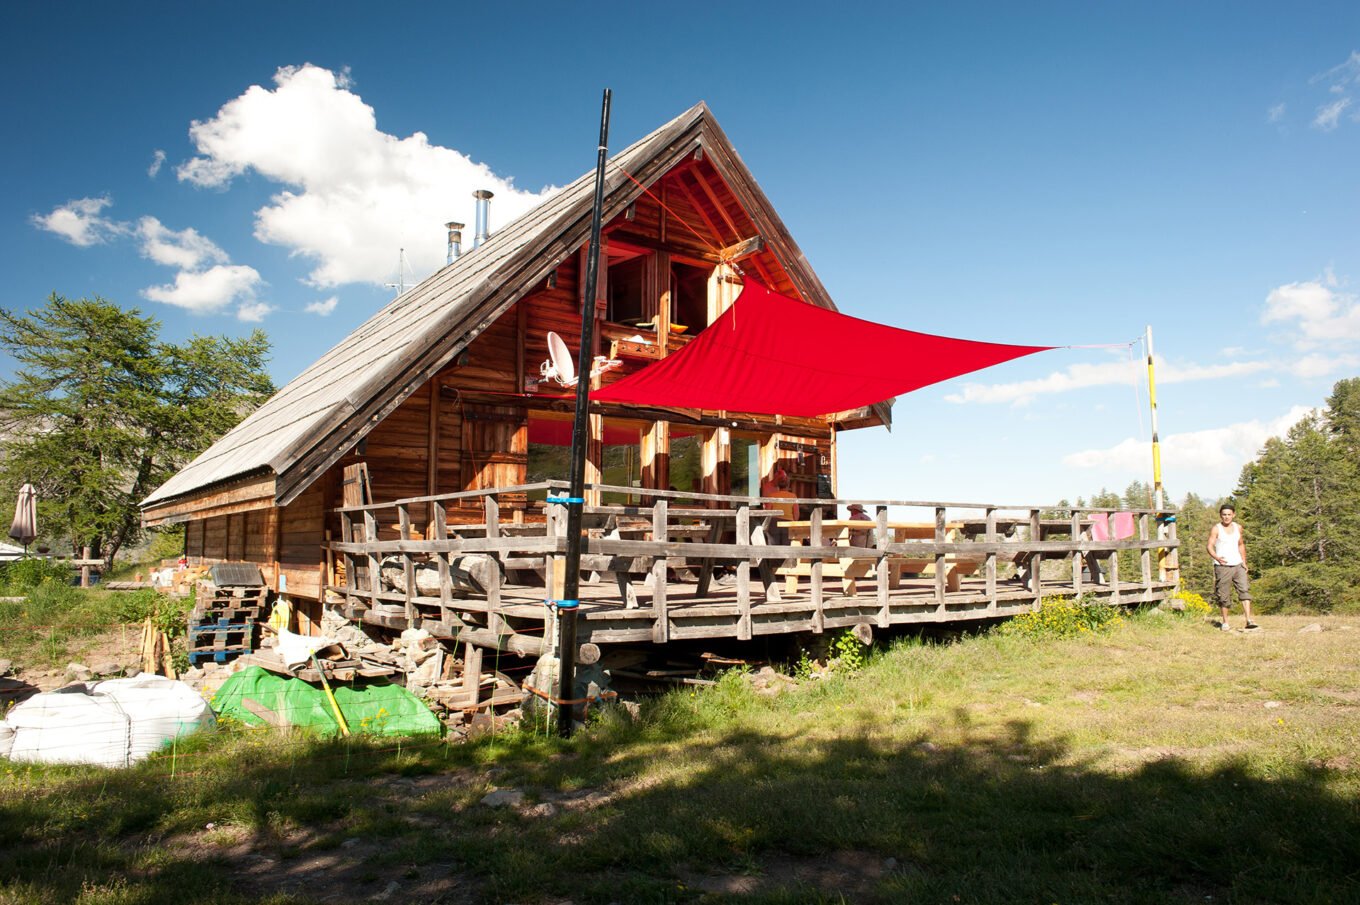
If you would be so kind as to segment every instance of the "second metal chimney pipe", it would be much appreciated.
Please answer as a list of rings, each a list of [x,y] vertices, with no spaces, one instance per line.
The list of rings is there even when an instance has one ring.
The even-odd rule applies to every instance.
[[[451,264],[461,255],[461,231],[464,227],[464,223],[454,222],[446,222],[448,245],[446,264]]]
[[[489,237],[489,200],[495,195],[491,191],[482,189],[474,191],[473,196],[476,201],[476,213],[475,230],[473,244],[474,250]]]

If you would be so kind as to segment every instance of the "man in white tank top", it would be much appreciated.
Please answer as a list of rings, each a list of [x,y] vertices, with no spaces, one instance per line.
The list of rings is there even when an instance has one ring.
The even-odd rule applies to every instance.
[[[1207,547],[1209,554],[1214,561],[1214,584],[1222,618],[1220,629],[1230,632],[1229,613],[1232,591],[1235,587],[1246,618],[1246,630],[1253,630],[1260,627],[1252,620],[1251,602],[1246,563],[1246,549],[1241,526],[1235,523],[1235,507],[1229,502],[1220,507],[1220,522],[1212,527],[1209,535]]]

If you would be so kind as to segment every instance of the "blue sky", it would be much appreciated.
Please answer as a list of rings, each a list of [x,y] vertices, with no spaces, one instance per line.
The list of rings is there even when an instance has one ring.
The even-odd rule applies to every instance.
[[[620,148],[700,100],[707,101],[844,312],[907,328],[984,340],[1051,345],[1124,343],[1154,328],[1166,482],[1172,493],[1224,494],[1263,440],[1324,400],[1334,381],[1360,371],[1360,4],[846,4],[754,4],[643,8],[586,4],[239,4],[9,4],[0,5],[5,120],[0,260],[8,277],[0,306],[36,307],[51,293],[102,296],[157,315],[169,337],[266,329],[274,343],[273,376],[282,384],[391,297],[402,246],[417,280],[444,262],[444,219],[472,220],[470,187],[494,187],[493,227],[593,166],[601,88],[614,89],[613,147]],[[1043,503],[1151,477],[1145,390],[1127,349],[1060,349],[927,389],[898,400],[895,429],[854,432],[841,445],[841,492],[852,497]],[[873,349],[827,349],[825,355],[873,355]]]

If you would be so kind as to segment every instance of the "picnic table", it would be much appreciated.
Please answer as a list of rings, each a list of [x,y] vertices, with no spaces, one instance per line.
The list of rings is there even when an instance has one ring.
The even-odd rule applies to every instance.
[[[841,579],[843,594],[854,597],[858,591],[858,582],[875,573],[878,558],[864,557],[841,557],[821,560],[823,577]],[[934,575],[936,560],[934,555],[917,557],[903,554],[892,554],[887,559],[887,574],[885,578],[890,589],[898,588],[904,573]],[[843,519],[822,521],[823,546],[853,547],[851,541],[854,535],[875,530],[878,524],[872,521]],[[969,556],[965,554],[950,554],[946,559],[946,590],[957,591],[963,576],[974,574],[985,560],[982,556]],[[935,539],[936,526],[934,522],[914,522],[895,521],[886,523],[893,543]],[[777,573],[784,577],[786,592],[795,593],[799,579],[812,575],[812,561],[801,558],[780,568]],[[788,530],[791,545],[807,545],[810,541],[812,521],[779,521],[779,526]],[[961,522],[950,522],[945,525],[945,541],[960,541]],[[859,545],[866,549],[874,549],[867,545]]]

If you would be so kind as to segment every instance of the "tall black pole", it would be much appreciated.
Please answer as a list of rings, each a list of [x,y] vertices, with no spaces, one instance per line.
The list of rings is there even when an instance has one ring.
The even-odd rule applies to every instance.
[[[600,133],[582,315],[571,456],[564,586],[563,599],[557,602],[559,622],[558,654],[559,660],[559,701],[566,701],[574,698],[576,640],[585,466],[588,442],[589,387],[592,362],[596,296],[611,96],[611,90],[604,89]],[[558,703],[558,733],[564,737],[570,735],[572,728],[572,706]]]

